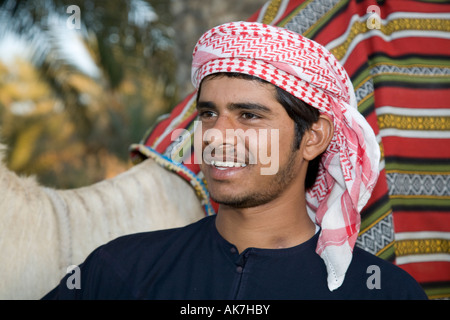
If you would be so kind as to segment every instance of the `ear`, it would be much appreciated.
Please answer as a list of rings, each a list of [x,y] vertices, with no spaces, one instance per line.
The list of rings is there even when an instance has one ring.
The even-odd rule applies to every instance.
[[[318,121],[312,124],[311,128],[305,132],[303,143],[304,145],[303,154],[304,160],[312,160],[325,151],[332,139],[334,132],[334,126],[332,120],[328,116],[324,115],[320,115]]]

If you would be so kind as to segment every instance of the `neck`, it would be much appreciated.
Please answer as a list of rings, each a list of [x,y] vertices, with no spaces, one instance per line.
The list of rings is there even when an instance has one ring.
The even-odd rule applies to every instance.
[[[307,214],[305,197],[298,196],[305,193],[303,192],[299,193],[299,188],[293,188],[293,192],[288,192],[269,203],[257,207],[247,208],[237,208],[221,205],[216,218],[216,227],[219,232],[226,240],[235,245],[240,252],[250,247],[270,249],[275,249],[292,247],[300,244],[310,239],[315,234],[315,226]]]

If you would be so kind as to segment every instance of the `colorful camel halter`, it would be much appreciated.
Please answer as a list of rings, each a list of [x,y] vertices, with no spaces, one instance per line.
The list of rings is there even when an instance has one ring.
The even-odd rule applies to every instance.
[[[330,145],[322,156],[317,179],[313,187],[306,193],[309,215],[321,229],[316,251],[324,261],[328,272],[328,286],[331,291],[341,286],[352,257],[352,253],[360,227],[360,211],[367,202],[375,185],[379,171],[380,151],[373,130],[357,109],[353,86],[346,72],[334,56],[319,44],[287,29],[250,22],[233,22],[216,27],[208,31],[199,39],[193,52],[192,79],[194,86],[198,89],[203,78],[210,74],[222,72],[236,72],[252,75],[265,80],[281,88],[312,106],[332,119],[335,132]]]

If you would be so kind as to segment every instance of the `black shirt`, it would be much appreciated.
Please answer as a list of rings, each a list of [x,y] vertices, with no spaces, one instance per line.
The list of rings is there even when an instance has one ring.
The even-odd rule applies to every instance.
[[[118,238],[94,250],[80,267],[79,279],[81,288],[68,289],[67,280],[72,274],[68,274],[57,287],[47,294],[43,299],[253,299],[427,299],[425,293],[414,279],[401,269],[359,248],[355,248],[353,257],[344,281],[341,287],[331,293],[327,286],[327,274],[324,262],[315,251],[318,237],[318,233],[306,242],[294,247],[283,249],[267,249],[249,248],[239,254],[235,246],[223,238],[218,232],[215,226],[215,216],[210,216],[188,226],[180,228],[134,234]],[[371,266],[375,266],[379,272],[376,275]]]

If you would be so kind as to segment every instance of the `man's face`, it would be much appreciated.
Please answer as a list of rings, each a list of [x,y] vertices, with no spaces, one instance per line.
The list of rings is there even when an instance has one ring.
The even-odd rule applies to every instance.
[[[299,150],[294,147],[294,122],[288,115],[284,108],[276,99],[276,89],[271,85],[252,80],[248,80],[223,76],[207,78],[203,81],[197,107],[201,123],[202,155],[196,150],[197,159],[202,159],[200,166],[204,174],[211,197],[219,204],[240,208],[252,207],[268,203],[278,197],[299,178],[299,169],[302,159]]]

